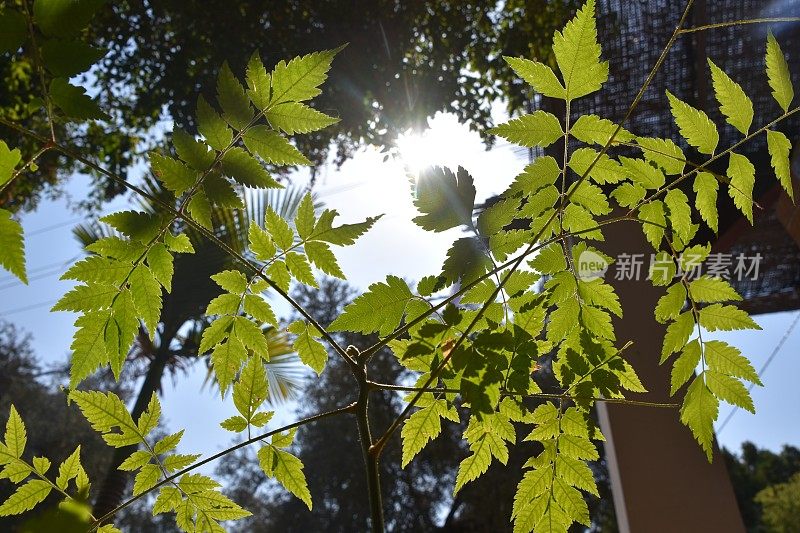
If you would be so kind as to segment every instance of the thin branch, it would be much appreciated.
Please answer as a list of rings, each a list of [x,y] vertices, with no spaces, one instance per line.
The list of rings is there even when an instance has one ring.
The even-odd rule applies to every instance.
[[[23,164],[23,166],[13,172],[11,178],[4,184],[0,188],[0,195],[6,191],[14,181],[17,178],[28,168],[40,157],[46,152],[52,148],[52,144],[48,143],[43,147],[36,152],[30,159]]]
[[[500,396],[510,397],[548,399],[575,400],[588,400],[609,403],[615,403],[636,406],[667,408],[677,408],[680,404],[670,403],[652,402],[633,400],[622,398],[586,397],[567,394],[545,393],[525,394],[506,391],[502,391]],[[389,390],[405,392],[442,393],[461,394],[459,389],[431,387],[433,388],[411,387],[394,385],[374,382],[368,382],[373,389],[382,390]]]
[[[96,520],[92,525],[90,531],[96,530],[103,522],[107,520],[119,511],[153,491],[183,475],[200,467],[227,455],[232,452],[271,436],[300,426],[326,418],[354,411],[357,404],[353,403],[330,411],[319,413],[249,439],[245,440],[216,454],[191,465],[181,470],[158,482],[156,485],[121,504]]]
[[[705,25],[687,28],[680,30],[680,34],[685,34],[709,30],[743,25],[767,23],[777,23],[800,22],[800,17],[776,17],[774,18],[759,18],[742,20],[716,23]]]
[[[766,131],[778,123],[800,111],[800,105],[788,111],[787,111],[777,118],[766,124],[760,128],[747,135],[742,139],[728,148],[714,155],[700,165],[693,165],[695,168],[683,174],[668,184],[663,186],[644,199],[639,202],[630,212],[631,213],[637,209],[642,205],[651,201],[662,193],[686,180],[694,174],[701,171],[705,171],[706,167],[710,164],[731,152],[760,134]],[[760,207],[756,202],[752,202],[756,205]]]

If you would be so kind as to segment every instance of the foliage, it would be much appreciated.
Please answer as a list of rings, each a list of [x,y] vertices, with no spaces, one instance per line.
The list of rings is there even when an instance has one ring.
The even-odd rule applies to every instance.
[[[757,494],[755,499],[763,508],[762,514],[764,523],[768,530],[777,533],[789,533],[797,530],[797,524],[800,517],[800,484],[800,474],[796,474],[786,482],[771,486],[764,489]]]
[[[248,226],[246,254],[220,240],[213,209],[239,210],[244,189],[280,189],[271,165],[305,164],[309,161],[286,136],[319,130],[337,121],[308,104],[318,96],[339,47],[278,62],[269,72],[257,53],[249,58],[244,85],[225,63],[218,74],[215,99],[198,96],[195,136],[175,127],[172,153],[150,153],[151,171],[177,201],[164,201],[61,144],[53,129],[46,138],[11,121],[2,123],[56,151],[94,169],[148,199],[156,209],[120,211],[101,219],[117,232],[89,245],[93,255],[75,263],[62,277],[79,282],[53,308],[78,312],[70,373],[70,398],[111,447],[140,446],[118,468],[136,472],[133,501],[158,490],[153,513],[175,512],[177,525],[185,531],[220,531],[219,522],[244,518],[250,514],[219,491],[217,481],[191,471],[213,459],[173,453],[183,433],[154,438],[161,407],[155,394],[135,418],[116,394],[76,388],[100,367],[120,375],[135,337],[141,332],[153,338],[158,332],[164,296],[173,289],[176,255],[196,252],[186,233],[190,227],[237,262],[238,269],[227,268],[210,276],[223,292],[207,303],[199,353],[210,353],[214,376],[223,396],[230,388],[237,413],[221,425],[248,437],[219,456],[256,442],[259,468],[311,509],[312,499],[302,462],[289,451],[297,427],[348,412],[355,415],[366,475],[372,529],[384,528],[378,461],[401,425],[402,465],[407,465],[452,423],[462,423],[466,449],[455,474],[454,498],[496,463],[506,465],[520,432],[538,448],[524,463],[511,514],[515,531],[567,531],[575,522],[590,525],[586,496],[599,494],[589,463],[600,458],[596,444],[604,439],[588,414],[597,401],[636,402],[628,396],[646,391],[626,357],[624,339],[617,339],[613,318],[624,314],[612,285],[580,275],[575,266],[586,252],[600,257],[605,226],[623,221],[639,222],[657,260],[649,281],[665,288],[654,317],[666,325],[660,363],[673,359],[671,394],[681,392],[680,417],[711,460],[713,429],[721,401],[755,411],[745,381],[760,385],[758,374],[735,346],[702,337],[704,332],[759,328],[747,314],[730,303],[742,299],[725,280],[690,275],[712,250],[709,243],[695,243],[700,224],[693,222],[694,211],[713,231],[718,231],[717,192],[722,187],[751,223],[755,166],[735,149],[745,142],[765,133],[775,173],[788,192],[788,146],[774,125],[794,113],[792,84],[778,42],[770,36],[766,51],[767,80],[783,112],[754,130],[752,105],[741,86],[712,61],[708,67],[722,116],[741,133],[741,141],[721,150],[718,128],[708,115],[667,92],[666,99],[684,141],[641,137],[602,117],[587,115],[573,120],[571,104],[601,90],[610,72],[597,41],[594,0],[588,0],[552,41],[556,67],[522,58],[507,58],[512,69],[544,97],[565,101],[563,121],[542,108],[492,128],[491,132],[523,147],[564,148],[561,161],[549,154],[532,161],[494,205],[475,215],[475,187],[467,170],[428,169],[416,184],[417,225],[432,233],[459,227],[468,233],[453,243],[439,273],[423,278],[413,291],[407,282],[391,274],[351,302],[326,326],[288,295],[291,285],[318,288],[318,273],[345,278],[332,247],[352,246],[380,217],[335,226],[336,210],[316,211],[311,195],[305,195],[292,219],[270,208]],[[270,392],[263,362],[272,359],[265,332],[280,323],[263,294],[284,298],[299,314],[289,328],[299,358],[319,374],[325,370],[329,347],[351,371],[357,384],[356,400],[253,437],[251,431],[269,424],[272,412],[260,410]],[[87,505],[88,480],[77,452],[63,464],[54,482],[46,458],[25,459],[26,432],[21,416],[12,405],[0,457],[11,482],[25,482],[0,508],[2,515],[29,511],[55,489],[68,505],[80,505],[92,530],[115,531],[106,521],[125,504],[95,517]],[[26,20],[31,41],[40,32],[56,37],[73,34],[101,3],[88,0],[66,3],[37,0],[31,13],[4,10],[4,22],[14,28]],[[105,116],[101,107],[63,77],[55,77],[42,96],[51,123],[56,119],[90,123]],[[368,399],[375,390],[408,392],[401,413],[374,440]],[[2,265],[24,281],[25,274],[19,224],[4,210]],[[378,383],[370,379],[376,355],[388,347],[414,385]],[[5,145],[0,153],[5,184],[18,180],[33,163]],[[44,56],[51,76],[89,54],[77,44]],[[372,345],[341,347],[332,332],[378,334]],[[534,377],[546,359],[558,385],[545,394]],[[715,162],[728,160],[726,177],[705,170]],[[694,203],[683,191],[693,177]],[[42,69],[36,45],[31,59]],[[449,297],[431,298],[450,287]],[[70,14],[66,25],[55,22]]]

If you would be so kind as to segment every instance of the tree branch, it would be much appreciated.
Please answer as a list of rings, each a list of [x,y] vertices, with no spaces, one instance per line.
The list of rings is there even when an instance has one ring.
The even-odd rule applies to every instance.
[[[353,403],[330,411],[319,413],[249,439],[245,440],[216,454],[191,465],[183,469],[160,481],[151,488],[135,496],[97,519],[92,525],[90,531],[96,530],[103,522],[111,517],[117,512],[153,491],[183,475],[208,463],[216,460],[234,451],[252,444],[276,434],[316,421],[326,418],[354,411],[357,406]]]

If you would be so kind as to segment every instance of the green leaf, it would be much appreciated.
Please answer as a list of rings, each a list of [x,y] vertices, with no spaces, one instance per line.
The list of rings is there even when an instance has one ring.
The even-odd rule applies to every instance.
[[[95,101],[85,94],[85,89],[71,85],[65,78],[54,78],[51,82],[49,89],[50,96],[54,104],[63,111],[65,115],[71,118],[80,120],[89,119],[93,119],[106,120],[111,118],[101,110]]]
[[[27,441],[27,435],[25,426],[13,403],[10,408],[9,417],[6,423],[5,434],[5,445],[9,453],[16,458],[20,458],[24,451]]]
[[[536,158],[524,168],[523,172],[517,176],[504,195],[507,197],[519,192],[525,195],[530,195],[547,186],[553,185],[561,173],[558,163],[552,156],[544,156]]]
[[[229,293],[237,295],[240,295],[246,292],[248,287],[248,279],[242,272],[235,270],[226,270],[211,276],[211,279],[224,290]]]
[[[564,455],[557,455],[555,461],[555,466],[556,476],[571,486],[584,490],[598,497],[598,492],[591,469],[585,462],[567,457]]]
[[[258,260],[262,261],[266,261],[272,258],[277,251],[270,235],[255,222],[251,220],[248,232],[248,237],[250,245],[250,249],[255,255]]]
[[[246,80],[248,87],[247,94],[255,106],[260,110],[264,110],[269,104],[271,89],[271,80],[270,76],[267,72],[257,51],[255,51],[248,62],[246,73]]]
[[[462,225],[471,225],[476,191],[474,185],[472,177],[463,167],[459,167],[455,174],[447,167],[430,167],[421,173],[417,182],[415,193],[414,205],[422,215],[415,217],[413,221],[427,231],[439,232]]]
[[[570,201],[582,206],[594,215],[601,215],[611,213],[611,208],[607,199],[601,188],[585,180],[576,183],[571,186],[568,193],[571,193]]]
[[[238,147],[233,147],[226,152],[221,161],[221,168],[224,173],[238,183],[247,186],[255,188],[283,188],[283,186],[276,182],[257,160],[250,155],[244,150]]]
[[[545,96],[562,99],[566,99],[566,92],[563,86],[551,68],[543,63],[532,61],[526,59],[507,56],[503,56],[504,59],[516,74],[526,82],[537,92]]]
[[[173,261],[173,257],[164,244],[160,243],[156,243],[151,248],[147,255],[147,263],[155,278],[169,293],[171,290],[171,283],[174,271]]]
[[[706,386],[702,378],[696,378],[688,388],[680,413],[681,422],[688,426],[696,439],[706,453],[709,463],[712,459],[713,423],[718,418],[719,401]]]
[[[489,129],[489,133],[502,137],[513,143],[530,148],[535,147],[547,147],[563,136],[563,131],[560,123],[554,115],[545,111],[539,110],[531,114],[525,115]]]
[[[221,391],[224,394],[228,387],[233,381],[246,357],[246,349],[243,343],[238,338],[231,336],[225,341],[215,347],[211,355],[211,359],[216,377]]]
[[[23,234],[21,224],[12,218],[12,213],[4,209],[0,209],[0,265],[21,280],[25,285],[28,282],[26,273]]]
[[[681,134],[691,146],[697,148],[699,152],[706,154],[713,154],[719,142],[719,135],[715,125],[704,112],[693,107],[680,100],[668,91],[666,93],[668,98],[673,116]]]
[[[277,481],[287,490],[303,501],[311,511],[312,505],[311,496],[307,486],[306,478],[303,472],[303,464],[298,458],[288,452],[276,448],[272,446],[267,446],[258,451],[258,456],[260,465],[267,475],[274,476]]]
[[[688,242],[691,236],[691,228],[692,224],[691,217],[691,210],[687,196],[679,189],[670,189],[665,196],[664,202],[668,209],[670,225],[677,236],[684,242]]]
[[[190,189],[197,183],[199,176],[198,172],[190,168],[178,160],[152,152],[150,155],[150,161],[153,172],[158,179],[163,183],[166,188],[178,196]]]
[[[697,302],[709,303],[731,301],[738,301],[742,299],[736,291],[726,280],[720,278],[704,276],[691,281],[689,287],[689,292],[693,300]]]
[[[279,247],[285,251],[290,249],[293,245],[294,241],[294,233],[287,221],[280,216],[271,206],[267,206],[265,217],[265,223],[266,229],[272,237],[275,243]]]
[[[596,150],[589,148],[579,148],[572,153],[568,166],[577,174],[582,177],[586,175],[588,170],[588,176],[598,184],[617,183],[625,179],[627,174],[619,163],[605,154],[600,155]],[[591,169],[588,167],[597,159]]]
[[[41,480],[35,479],[29,481],[20,487],[0,505],[0,516],[9,516],[21,514],[32,509],[46,498],[52,489],[52,487],[48,482]]]
[[[232,138],[232,133],[225,122],[202,96],[198,97],[197,112],[197,129],[211,147],[217,150],[224,150],[231,144]]]
[[[727,174],[730,180],[729,189],[729,194],[733,200],[737,208],[744,214],[751,224],[753,223],[753,192],[755,181],[755,168],[748,158],[737,153],[731,152]]]
[[[172,141],[178,155],[183,160],[192,168],[198,171],[205,171],[211,166],[214,160],[215,156],[214,152],[208,150],[208,146],[203,142],[197,140],[180,128],[174,127],[172,135]]]
[[[767,130],[766,134],[767,138],[768,150],[771,157],[771,163],[777,177],[781,185],[787,193],[790,199],[794,200],[794,198],[789,158],[791,147],[791,142],[785,134],[777,131]]]
[[[763,384],[749,360],[745,357],[741,355],[739,349],[722,341],[716,340],[709,340],[704,343],[704,354],[706,363],[709,368],[717,372],[744,379],[759,386]]]
[[[242,432],[246,430],[248,426],[248,422],[245,418],[241,416],[236,415],[228,418],[221,422],[220,425],[223,429],[236,433]]]
[[[260,296],[252,294],[247,294],[244,298],[244,312],[251,316],[258,322],[270,324],[277,326],[278,320],[269,303]]]
[[[70,78],[87,70],[95,63],[105,56],[107,52],[79,41],[58,39],[48,39],[41,46],[41,54],[43,62],[54,77]]]
[[[353,245],[356,239],[368,231],[383,215],[375,217],[368,217],[364,222],[351,224],[347,224],[336,227],[332,227],[333,221],[338,214],[337,210],[326,209],[321,214],[309,239],[323,241],[340,246],[346,246]]]
[[[145,464],[135,477],[132,492],[133,496],[136,496],[150,489],[157,484],[161,476],[161,471],[158,465],[152,464]]]
[[[326,243],[314,241],[309,241],[304,244],[304,249],[309,260],[326,274],[342,279],[347,279],[339,266],[334,254]]]
[[[358,332],[366,334],[377,332],[382,336],[386,336],[399,326],[405,312],[407,304],[413,299],[413,295],[405,281],[398,277],[389,275],[384,282],[378,282],[369,286],[368,290],[344,308],[344,312],[333,321],[329,327],[330,331],[345,331]]]
[[[259,156],[267,162],[279,165],[312,165],[310,161],[284,137],[277,132],[268,128],[267,126],[260,125],[251,128],[244,133],[243,139],[248,149]]]
[[[280,61],[275,67],[271,75],[272,83],[272,93],[270,105],[274,106],[283,102],[301,102],[315,97],[321,93],[319,86],[325,81],[333,59],[345,46],[334,49],[317,52],[294,58],[288,62]]]
[[[482,275],[493,266],[483,243],[476,237],[466,237],[456,240],[448,251],[442,267],[442,277],[449,283],[454,283],[460,280],[462,284],[470,283]]]
[[[232,294],[223,294],[216,297],[210,301],[206,309],[206,315],[212,316],[215,315],[234,315],[238,313],[241,297],[240,295]]]
[[[48,35],[63,37],[74,35],[87,26],[96,11],[105,4],[105,0],[35,0],[33,4],[33,17],[40,30]]]
[[[564,82],[567,100],[578,98],[599,90],[608,77],[608,63],[600,60],[601,49],[597,39],[597,32],[595,20],[595,0],[588,0],[571,21],[567,24],[562,32],[555,32],[553,43],[553,52]]]
[[[207,196],[204,192],[198,190],[191,198],[187,206],[189,213],[193,219],[206,229],[213,230],[212,219],[212,208]]]
[[[609,120],[590,114],[590,115],[581,115],[571,128],[569,133],[575,138],[588,144],[596,144],[602,146],[608,145],[612,135],[617,131],[617,125]],[[621,127],[614,137],[614,142],[622,142],[629,141],[635,137],[632,134]]]
[[[472,453],[459,464],[454,490],[452,494],[456,495],[465,484],[478,478],[487,471],[492,459],[492,456],[489,445],[486,439],[482,439],[478,446],[472,447]]]
[[[623,311],[617,295],[612,286],[602,281],[602,279],[597,278],[589,281],[581,279],[577,279],[578,293],[585,303],[599,307],[604,307],[620,318]]]
[[[163,461],[164,468],[169,472],[175,472],[191,465],[202,455],[198,454],[176,454],[165,457]]]
[[[290,102],[271,107],[267,110],[265,114],[271,125],[276,128],[290,135],[297,133],[307,133],[317,131],[339,122],[340,119],[331,117],[325,114],[307,106],[305,104]]]
[[[703,219],[712,230],[716,233],[718,230],[718,214],[716,205],[718,186],[717,179],[711,174],[707,172],[699,172],[694,181],[693,189],[696,194],[695,206]]]
[[[153,448],[155,454],[160,455],[170,451],[176,448],[180,442],[184,433],[184,430],[180,430],[180,431],[173,434],[168,435],[156,443]]]
[[[670,320],[674,320],[680,313],[685,303],[687,295],[686,289],[682,283],[675,283],[668,288],[666,294],[659,299],[655,309],[655,317],[658,322],[664,323]]]
[[[530,266],[542,274],[554,274],[566,270],[567,266],[563,250],[559,243],[553,243],[541,249],[537,255],[529,262]]]
[[[598,228],[597,223],[589,211],[574,203],[570,203],[564,210],[563,217],[563,223],[565,228],[569,230],[574,234],[580,233],[583,239],[593,239],[603,241],[602,231]]]
[[[746,312],[731,305],[725,305],[717,303],[700,309],[699,314],[699,322],[701,326],[709,331],[727,331],[749,329],[761,330],[761,328]]]
[[[86,391],[72,390],[69,394],[69,399],[77,404],[83,414],[94,430],[100,432],[105,441],[115,447],[122,447],[132,444],[139,444],[142,439],[138,428],[121,399],[114,392]],[[116,428],[120,429],[119,433],[112,431]]]
[[[794,92],[792,84],[788,65],[779,44],[771,32],[768,35],[765,61],[767,74],[772,93],[775,99],[783,110],[787,112],[794,96]]]
[[[234,327],[233,334],[249,349],[253,351],[253,353],[266,359],[269,357],[269,345],[262,329],[257,325],[246,318],[241,316],[234,317]]]
[[[130,291],[139,315],[150,333],[154,333],[160,320],[161,309],[162,305],[162,290],[160,285],[153,275],[151,270],[140,264],[132,272],[130,278]]]
[[[0,14],[0,53],[9,52],[15,52],[22,46],[26,39],[28,34],[27,22],[25,16],[18,11],[6,8]]]
[[[663,170],[667,175],[679,175],[683,173],[686,161],[685,156],[681,148],[670,139],[666,139],[642,137],[638,137],[636,140],[643,152],[643,156],[646,161],[654,163]]]
[[[445,401],[443,400],[436,400],[435,402],[411,414],[404,424],[401,434],[402,440],[402,461],[401,465],[403,468],[426,446],[428,442],[434,439],[440,434],[441,430],[440,409],[444,408],[441,404]]]
[[[311,193],[306,193],[299,204],[295,218],[295,228],[299,236],[303,240],[307,240],[312,233],[316,224],[316,217],[313,198]]]
[[[285,292],[288,291],[291,281],[291,276],[285,262],[278,260],[268,267],[266,274],[275,284]]]
[[[19,149],[10,150],[5,142],[0,139],[0,187],[11,180],[15,169],[21,159],[21,153]]]
[[[691,309],[679,315],[677,319],[669,325],[666,331],[662,348],[660,364],[662,363],[673,353],[680,351],[686,344],[695,326],[694,318]]]
[[[299,282],[312,287],[316,287],[318,286],[310,265],[305,255],[295,252],[288,252],[285,258],[285,262],[288,269],[292,276]]]
[[[146,409],[140,416],[137,421],[137,426],[138,430],[141,434],[146,436],[148,434],[158,426],[159,419],[161,415],[161,406],[155,391],[151,396]]]
[[[717,100],[720,104],[720,111],[726,118],[727,122],[733,126],[743,134],[747,135],[751,126],[754,114],[752,101],[744,92],[740,85],[734,81],[709,58],[708,62],[711,70],[713,85]]]
[[[617,202],[620,206],[625,207],[633,208],[639,204],[646,196],[646,189],[636,184],[625,182],[612,191],[611,195]]]
[[[664,205],[661,201],[656,200],[642,205],[639,209],[639,219],[645,222],[641,227],[648,241],[658,251],[664,235],[664,227],[666,224],[666,219]]]
[[[151,461],[152,455],[147,451],[143,451],[139,450],[134,452],[119,465],[118,469],[124,471],[135,471]]]
[[[80,445],[78,445],[73,453],[63,461],[59,467],[59,471],[56,480],[56,485],[63,490],[66,490],[69,481],[79,476],[79,474],[84,470],[80,462]]]
[[[705,378],[707,386],[716,397],[728,403],[742,408],[752,413],[755,413],[755,408],[751,397],[745,386],[737,379],[727,375],[710,370],[706,370],[703,374]]]
[[[701,360],[701,347],[698,340],[693,340],[684,347],[680,355],[674,364],[671,374],[671,384],[670,395],[672,396],[690,379]]]
[[[182,498],[180,490],[177,487],[163,486],[160,490],[158,495],[153,505],[153,516],[167,512],[175,511],[182,502]]]
[[[621,156],[619,159],[627,175],[631,178],[633,182],[638,184],[647,189],[658,189],[664,186],[666,179],[663,172],[642,159],[635,159]]]
[[[251,121],[254,115],[252,108],[250,106],[250,101],[246,94],[244,89],[231,70],[227,62],[224,62],[218,77],[217,84],[218,101],[223,111],[223,118],[234,128],[238,130],[244,129]]]
[[[234,404],[239,412],[245,418],[245,426],[250,422],[258,409],[266,400],[268,396],[268,385],[266,373],[262,358],[258,357],[251,357],[244,367],[238,380],[233,387],[233,398]]]
[[[322,335],[314,326],[309,324],[302,320],[298,320],[289,325],[287,330],[297,336],[294,342],[294,349],[298,354],[302,362],[310,367],[319,375],[322,373],[328,358],[327,349],[314,338]]]

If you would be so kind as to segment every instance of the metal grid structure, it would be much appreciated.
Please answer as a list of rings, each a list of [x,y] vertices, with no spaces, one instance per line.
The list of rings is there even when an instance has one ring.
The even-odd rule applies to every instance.
[[[800,27],[794,23],[742,25],[685,34],[679,37],[626,127],[639,135],[680,137],[670,114],[665,94],[667,89],[680,98],[706,111],[720,129],[720,148],[730,146],[741,139],[741,134],[727,124],[719,112],[711,83],[707,58],[711,58],[744,88],[753,101],[757,119],[753,130],[783,112],[772,98],[765,74],[764,57],[767,33],[770,29],[779,40],[793,74],[800,72]],[[720,251],[732,254],[762,255],[758,279],[731,280],[745,299],[743,307],[756,314],[800,308],[800,249],[776,216],[777,184],[766,153],[765,136],[759,136],[740,151],[752,158],[756,166],[756,185],[754,196],[759,202],[753,227],[741,223],[742,218],[721,187],[719,198],[721,240],[726,243]],[[615,121],[621,120],[679,20],[685,3],[672,0],[598,0],[598,29],[604,56],[610,59],[610,76],[603,89],[576,112],[592,112]],[[799,16],[800,0],[696,0],[687,26],[697,26],[745,19]],[[778,126],[797,145],[800,138],[800,117],[795,115]],[[727,164],[727,157],[714,170],[724,174]],[[717,238],[708,232],[703,237],[713,242]],[[692,197],[691,188],[685,191]]]

